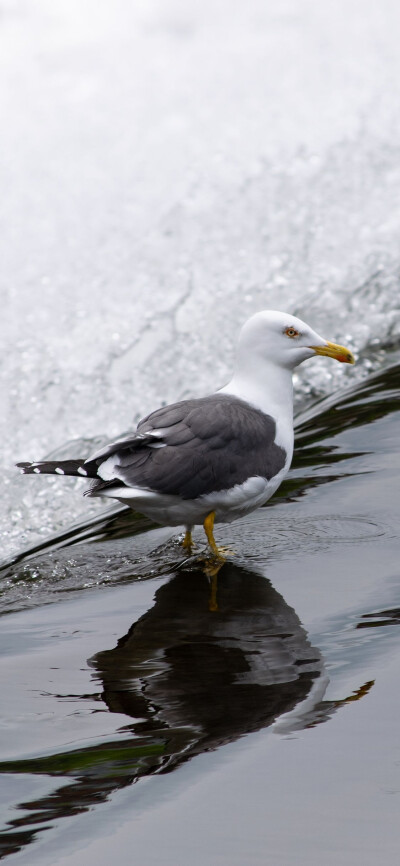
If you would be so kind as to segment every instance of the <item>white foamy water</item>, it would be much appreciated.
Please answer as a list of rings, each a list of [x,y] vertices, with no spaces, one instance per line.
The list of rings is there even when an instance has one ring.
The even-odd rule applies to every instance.
[[[243,321],[255,310],[271,307],[294,311],[329,339],[348,344],[360,355],[357,369],[318,359],[302,366],[297,383],[301,400],[325,394],[399,355],[400,189],[400,54],[398,50],[400,8],[396,0],[338,0],[324,5],[314,0],[285,2],[205,0],[200,4],[170,0],[59,2],[47,0],[0,2],[0,94],[1,150],[0,173],[2,389],[1,435],[5,484],[0,505],[3,554],[9,553],[100,506],[81,498],[84,482],[53,478],[20,478],[13,468],[15,460],[38,459],[79,436],[87,440],[63,449],[64,453],[91,452],[93,437],[113,437],[160,403],[208,392],[228,379],[236,336]]]

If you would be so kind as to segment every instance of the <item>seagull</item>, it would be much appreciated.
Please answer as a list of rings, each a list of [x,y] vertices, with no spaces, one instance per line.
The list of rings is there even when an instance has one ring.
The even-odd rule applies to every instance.
[[[325,340],[299,318],[284,312],[265,310],[255,314],[244,324],[239,337],[234,373],[227,385],[210,395],[178,402],[158,409],[140,421],[135,432],[106,446],[87,459],[17,463],[23,474],[55,474],[88,478],[93,482],[86,495],[116,499],[161,525],[186,527],[183,546],[190,554],[192,548],[192,530],[195,525],[203,525],[212,556],[223,559],[214,537],[214,524],[231,522],[246,515],[266,503],[277,489],[289,470],[293,453],[293,371],[302,362],[317,355],[327,356],[341,362],[355,364],[354,356],[347,348]]]

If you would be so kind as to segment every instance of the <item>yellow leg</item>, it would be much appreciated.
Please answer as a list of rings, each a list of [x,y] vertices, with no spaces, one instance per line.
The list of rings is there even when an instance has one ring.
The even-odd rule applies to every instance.
[[[193,543],[191,529],[187,528],[185,534],[184,538],[182,542],[182,547],[190,554],[192,551]]]
[[[225,558],[222,554],[222,552],[217,546],[214,538],[213,531],[215,516],[215,511],[211,511],[207,516],[203,524],[205,532],[207,537],[208,543],[214,556],[220,560],[225,561]]]

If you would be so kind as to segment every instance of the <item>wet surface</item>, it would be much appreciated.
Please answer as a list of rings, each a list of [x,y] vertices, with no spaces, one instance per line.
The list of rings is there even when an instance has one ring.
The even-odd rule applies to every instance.
[[[0,672],[3,707],[0,735],[3,779],[1,844],[3,855],[15,853],[14,863],[105,863],[117,854],[120,863],[128,863],[133,846],[141,863],[188,863],[209,864],[316,863],[365,864],[394,862],[400,839],[394,814],[400,791],[398,731],[399,595],[399,413],[400,371],[398,365],[335,398],[329,398],[298,419],[295,465],[284,487],[268,506],[229,527],[217,527],[218,540],[235,551],[218,573],[213,589],[202,558],[202,535],[197,532],[197,555],[185,559],[171,530],[157,528],[123,510],[77,528],[20,557],[1,572],[3,610]]]
[[[0,856],[25,866],[131,866],[374,866],[398,863],[400,775],[399,456],[399,363],[399,346],[400,117],[398,107],[400,5],[394,0],[341,0],[325,5],[312,0],[183,3],[179,0],[86,0],[2,0],[0,7],[1,224],[2,400],[0,419],[2,458],[0,609]],[[248,315],[265,307],[291,310],[333,341],[348,344],[358,355],[355,369],[314,359],[295,373],[297,409],[332,393],[297,420],[297,450],[290,476],[267,507],[228,527],[216,527],[217,540],[235,552],[210,585],[203,563],[204,536],[196,531],[196,557],[184,557],[175,533],[130,512],[82,499],[85,482],[56,478],[26,479],[15,474],[15,461],[88,455],[160,404],[208,393],[228,379],[237,332]]]

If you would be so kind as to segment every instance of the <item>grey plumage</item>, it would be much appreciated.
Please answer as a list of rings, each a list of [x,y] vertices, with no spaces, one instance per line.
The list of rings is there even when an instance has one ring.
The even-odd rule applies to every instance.
[[[260,476],[270,481],[285,465],[286,451],[275,443],[276,427],[274,419],[236,397],[217,394],[208,397],[184,401],[159,409],[141,421],[134,436],[113,444],[95,455],[97,465],[113,456],[116,483],[153,490],[163,494],[176,495],[185,500],[192,500],[209,493],[229,489],[253,476]],[[111,487],[112,481],[95,483],[89,495],[99,495],[103,486]],[[84,464],[92,475],[93,460]]]

